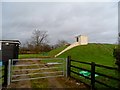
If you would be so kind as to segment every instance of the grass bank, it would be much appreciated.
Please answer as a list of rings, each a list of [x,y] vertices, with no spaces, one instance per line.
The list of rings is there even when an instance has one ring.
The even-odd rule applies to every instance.
[[[71,56],[73,60],[88,62],[96,62],[94,63],[99,64],[112,67],[116,67],[115,62],[115,60],[113,56],[113,49],[114,49],[116,45],[110,44],[87,44],[89,45],[84,45],[78,46],[69,50],[65,52],[59,56],[57,57],[64,58],[68,56]],[[117,71],[108,69],[102,68],[97,67],[96,69],[96,73],[97,72],[111,76],[118,78],[118,74]],[[98,80],[102,82],[106,83],[114,87],[117,87],[118,81],[113,81],[115,80],[110,79],[100,76],[99,76],[95,78],[97,79],[95,80]],[[88,65],[77,63],[72,63],[72,65],[76,66],[90,70],[91,69],[90,65]],[[89,84],[90,84],[90,80],[88,80],[79,76],[72,74],[74,76]],[[81,70],[73,68],[70,68],[74,71],[78,73],[81,71]],[[96,84],[97,86],[95,87],[101,87],[99,88],[103,87],[102,88],[105,86],[99,85],[97,82]]]

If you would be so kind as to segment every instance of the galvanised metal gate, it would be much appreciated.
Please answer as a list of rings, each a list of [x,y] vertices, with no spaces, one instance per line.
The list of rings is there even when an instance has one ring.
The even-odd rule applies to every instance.
[[[9,60],[9,65],[8,80],[8,84],[10,84],[10,82],[15,82],[17,81],[30,80],[44,78],[60,77],[65,75],[65,64],[66,60],[63,58],[32,58],[30,59],[15,59]]]

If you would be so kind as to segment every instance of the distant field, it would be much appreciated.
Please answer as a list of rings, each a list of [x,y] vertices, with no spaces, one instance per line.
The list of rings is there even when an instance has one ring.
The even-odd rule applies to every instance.
[[[39,54],[21,54],[20,53],[19,58],[34,58],[37,57],[35,58],[42,56]]]
[[[54,57],[54,55],[55,55],[67,47],[68,46],[64,46],[60,47],[49,52],[46,52],[38,54],[19,54],[19,58],[34,58],[47,57]]]
[[[39,58],[44,57],[48,57],[47,54],[48,53],[45,54],[46,53],[43,54],[19,54],[19,59],[24,58]]]

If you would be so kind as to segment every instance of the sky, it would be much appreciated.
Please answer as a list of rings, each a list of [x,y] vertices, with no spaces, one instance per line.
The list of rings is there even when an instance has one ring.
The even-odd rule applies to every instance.
[[[65,40],[71,43],[75,42],[75,36],[80,35],[84,35],[88,36],[88,39],[89,43],[117,43],[118,33],[118,3],[116,2],[2,2],[2,39],[17,39],[24,43],[26,40],[30,39],[34,30],[37,29],[48,32],[48,39],[50,44],[54,44],[59,40]]]

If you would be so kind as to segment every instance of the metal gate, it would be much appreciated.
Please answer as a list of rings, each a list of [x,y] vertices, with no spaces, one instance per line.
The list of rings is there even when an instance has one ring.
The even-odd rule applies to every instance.
[[[37,79],[46,78],[57,77],[61,77],[65,75],[65,64],[66,60],[63,58],[32,58],[30,59],[15,59],[9,60],[9,65],[8,80],[8,84],[10,84],[10,82],[14,82],[18,81],[29,80]]]

